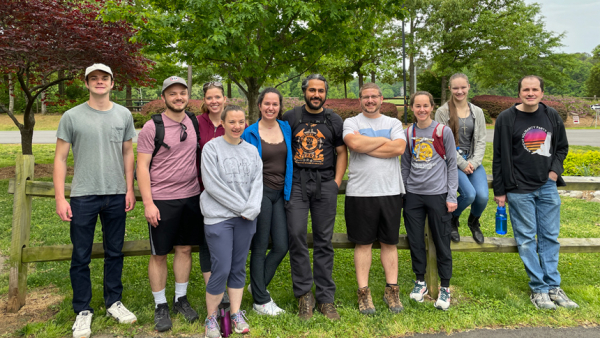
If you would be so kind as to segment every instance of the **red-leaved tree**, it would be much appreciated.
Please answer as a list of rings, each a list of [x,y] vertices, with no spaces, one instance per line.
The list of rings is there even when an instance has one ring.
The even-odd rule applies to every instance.
[[[13,114],[8,113],[21,132],[22,154],[32,154],[32,142],[35,119],[32,109],[35,100],[42,92],[50,87],[79,76],[83,77],[84,69],[94,63],[103,63],[111,67],[115,76],[115,86],[122,86],[128,84],[146,85],[150,80],[147,75],[153,62],[141,54],[141,44],[129,42],[136,32],[129,23],[123,22],[103,22],[100,18],[100,11],[106,0],[96,0],[95,4],[82,1],[50,0],[5,0],[0,7],[0,73],[12,73],[18,82],[27,100],[27,104],[24,113],[24,122],[20,123]]]

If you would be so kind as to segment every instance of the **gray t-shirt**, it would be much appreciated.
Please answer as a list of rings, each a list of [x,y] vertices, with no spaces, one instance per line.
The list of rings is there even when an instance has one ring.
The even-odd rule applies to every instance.
[[[439,124],[433,120],[429,127],[422,129],[414,126],[415,137],[411,134],[407,143],[407,147],[405,152],[401,159],[402,175],[408,192],[421,195],[438,195],[447,193],[446,202],[457,203],[458,176],[457,172],[455,142],[452,132],[449,127],[444,126],[443,131],[443,141],[446,154],[446,161],[435,150],[432,137],[435,127]]]
[[[136,136],[132,116],[128,109],[115,103],[111,109],[106,111],[99,111],[90,107],[86,102],[65,112],[60,121],[56,137],[71,144],[74,158],[74,177],[72,182],[71,197],[98,195],[126,194],[126,182],[124,176],[124,165],[122,149],[122,144]]]
[[[459,138],[459,146],[462,151],[463,149],[463,154],[469,154],[473,137],[474,127],[474,119],[471,113],[465,118],[459,118],[459,126],[458,130]]]
[[[396,157],[383,159],[350,150],[350,155],[348,179],[348,183],[346,189],[346,196],[363,197],[389,196],[398,195],[405,192],[400,170],[400,160]],[[374,119],[365,117],[362,113],[354,117],[346,119],[343,126],[343,138],[357,130],[362,135],[373,137],[384,137],[391,140],[402,139],[407,140],[403,131],[402,124],[398,119],[385,116],[381,116]]]

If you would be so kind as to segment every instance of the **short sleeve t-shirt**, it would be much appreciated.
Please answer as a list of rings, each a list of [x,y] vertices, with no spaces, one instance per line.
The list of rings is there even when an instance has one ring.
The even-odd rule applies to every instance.
[[[348,183],[346,189],[346,196],[363,197],[389,196],[398,195],[405,192],[400,169],[400,162],[398,157],[388,158],[378,158],[362,153],[358,153],[350,150],[350,156],[348,178]],[[402,123],[398,119],[389,117],[383,115],[377,118],[368,118],[362,113],[354,117],[345,120],[343,126],[343,135],[344,137],[357,131],[362,135],[370,137],[384,137],[390,140],[402,139],[406,141],[406,137],[402,127]]]
[[[303,105],[302,110],[302,122],[292,132],[292,152],[294,167],[294,180],[300,180],[300,173],[301,169],[319,170],[320,172],[322,181],[328,181],[335,178],[334,165],[335,167],[335,156],[334,149],[344,144],[342,136],[343,122],[340,116],[332,112],[330,116],[332,126],[335,133],[335,139],[326,123],[311,123],[311,121],[325,121],[325,116],[324,112],[313,114],[309,113]],[[294,109],[284,113],[282,120],[289,122],[290,126],[294,126],[296,118]]]
[[[125,194],[127,189],[124,174],[123,143],[133,138],[135,134],[133,118],[129,110],[122,106],[114,103],[111,109],[104,111],[94,110],[86,102],[65,112],[61,118],[57,132],[56,137],[71,144],[74,158],[74,177],[72,182],[71,197],[99,195]]]
[[[512,138],[513,150],[512,148],[514,173],[518,188],[510,191],[512,193],[528,193],[534,191],[546,183],[551,166],[552,160],[552,124],[541,104],[535,113],[529,113],[523,112],[517,109]]]
[[[200,194],[200,187],[197,178],[196,155],[197,141],[196,132],[190,119],[186,114],[182,122],[186,129],[187,137],[183,142],[179,141],[182,129],[181,125],[163,113],[162,117],[165,130],[165,136],[164,141],[170,148],[161,147],[152,161],[150,172],[151,190],[153,200],[170,200],[187,198]],[[154,140],[156,129],[154,121],[149,119],[144,125],[138,136],[138,145],[137,149],[139,153],[152,154],[154,150]]]

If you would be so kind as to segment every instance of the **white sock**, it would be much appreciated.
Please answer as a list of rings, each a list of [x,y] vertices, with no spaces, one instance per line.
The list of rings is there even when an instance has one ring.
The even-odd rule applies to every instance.
[[[175,302],[177,302],[179,298],[185,296],[187,291],[188,282],[184,283],[175,283]]]
[[[168,302],[167,301],[165,293],[165,289],[164,289],[157,292],[152,292],[155,302],[155,308],[158,307],[159,304],[163,304]]]

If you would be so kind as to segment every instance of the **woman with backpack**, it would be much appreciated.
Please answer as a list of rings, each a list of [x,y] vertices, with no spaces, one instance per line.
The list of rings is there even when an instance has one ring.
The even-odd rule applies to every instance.
[[[401,158],[401,172],[406,192],[404,206],[404,221],[409,241],[413,272],[416,276],[414,287],[409,298],[422,303],[428,290],[424,279],[427,261],[424,235],[425,229],[425,221],[427,216],[431,236],[435,245],[438,269],[441,285],[439,296],[434,305],[437,309],[446,310],[450,307],[450,292],[449,285],[452,274],[452,258],[450,246],[451,213],[457,208],[456,193],[458,184],[454,136],[450,128],[430,119],[434,104],[432,95],[424,90],[413,94],[410,99],[410,105],[415,117],[416,122],[407,128],[407,150]]]
[[[205,224],[204,229],[206,239],[211,255],[212,273],[206,287],[206,304],[208,315],[205,321],[205,337],[210,338],[221,337],[217,320],[217,311],[227,285],[230,301],[230,316],[233,329],[236,333],[249,333],[249,326],[245,319],[245,311],[240,310],[246,274],[246,262],[252,238],[256,230],[256,218],[260,212],[263,189],[263,164],[256,148],[241,138],[245,125],[245,114],[241,107],[229,104],[223,111],[221,116],[224,135],[207,142],[202,153],[201,170],[205,189],[200,196],[200,204]]]
[[[277,315],[286,311],[277,306],[266,289],[274,276],[279,265],[287,253],[288,249],[288,237],[286,215],[284,205],[290,198],[293,170],[293,162],[291,150],[292,135],[289,123],[281,120],[283,105],[283,98],[278,90],[270,87],[263,90],[258,97],[258,105],[260,112],[260,119],[244,131],[242,138],[257,148],[263,162],[263,194],[261,211],[257,219],[257,229],[252,241],[250,264],[250,274],[251,280],[248,290],[254,298],[253,310],[259,314],[270,315]],[[267,255],[270,235],[273,247]]]
[[[471,231],[473,239],[481,245],[484,241],[484,237],[480,229],[480,218],[488,203],[489,191],[486,172],[481,164],[485,153],[486,141],[486,130],[485,119],[482,109],[468,102],[468,94],[470,87],[467,75],[460,73],[456,73],[450,77],[449,86],[451,93],[451,99],[437,110],[435,116],[435,121],[449,126],[454,135],[457,148],[458,184],[458,206],[452,215],[452,226],[451,241],[460,242],[460,235],[458,231],[460,215],[470,204],[471,208],[468,220],[468,226]]]

